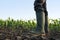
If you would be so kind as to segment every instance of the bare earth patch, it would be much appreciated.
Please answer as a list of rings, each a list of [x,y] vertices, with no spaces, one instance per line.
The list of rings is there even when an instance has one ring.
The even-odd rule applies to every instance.
[[[35,36],[30,33],[28,33],[30,32],[26,30],[22,31],[19,29],[20,30],[11,31],[13,30],[4,29],[0,29],[0,40],[60,40],[60,32],[52,32],[52,31],[48,34],[51,34],[47,37],[37,36]]]

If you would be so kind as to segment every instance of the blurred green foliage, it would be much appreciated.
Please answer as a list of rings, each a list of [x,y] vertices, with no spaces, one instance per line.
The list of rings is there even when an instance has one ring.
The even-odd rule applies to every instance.
[[[21,20],[16,20],[8,18],[9,19],[5,20],[0,19],[0,28],[3,28],[4,30],[5,27],[10,28],[13,30],[19,27],[30,30],[35,29],[35,28],[37,24],[36,25],[36,20],[35,19],[33,20],[27,20],[29,21]],[[50,19],[48,20],[49,22],[49,29],[52,30],[56,31],[60,31],[60,19]]]

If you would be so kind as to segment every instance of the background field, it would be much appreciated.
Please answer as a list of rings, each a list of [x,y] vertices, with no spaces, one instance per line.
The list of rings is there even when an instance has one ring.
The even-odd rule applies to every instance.
[[[35,19],[31,20],[26,20],[28,21],[24,20],[16,20],[9,18],[5,20],[1,19],[0,20],[0,28],[4,28],[3,29],[6,27],[11,28],[13,30],[16,28],[21,27],[25,29],[29,30],[33,29],[31,30],[35,29],[35,28],[37,24],[35,23],[37,23]],[[52,30],[56,31],[60,31],[60,19],[50,19],[48,20],[49,24],[49,29]]]
[[[30,32],[28,31],[35,30],[37,24],[35,19],[31,20],[26,20],[28,21],[24,20],[16,20],[9,18],[5,20],[1,19],[0,20],[0,38],[4,39],[5,36],[5,39],[12,39],[13,36],[14,40],[15,40],[15,37],[20,36],[18,38],[23,35],[25,34],[27,37],[26,33],[27,34]],[[50,19],[48,20],[49,22],[49,31],[50,37],[59,38],[60,38],[60,19]],[[2,33],[2,34],[1,35],[1,33]]]

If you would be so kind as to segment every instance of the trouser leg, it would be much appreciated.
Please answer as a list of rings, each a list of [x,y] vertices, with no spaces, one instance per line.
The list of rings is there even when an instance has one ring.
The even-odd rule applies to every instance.
[[[39,12],[36,12],[36,14],[37,24],[36,31],[39,32],[44,32],[44,28],[45,22],[45,13],[43,11],[39,10]]]

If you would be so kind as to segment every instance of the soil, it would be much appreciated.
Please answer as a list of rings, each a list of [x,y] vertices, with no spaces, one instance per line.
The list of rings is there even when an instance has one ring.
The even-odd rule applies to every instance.
[[[10,29],[5,29],[7,28],[3,29],[0,28],[0,40],[60,40],[60,32],[57,32],[53,31],[55,32],[50,31],[48,36],[43,36],[37,35],[39,36],[32,35],[31,32],[30,34],[28,30],[25,30],[17,29],[13,31]]]

